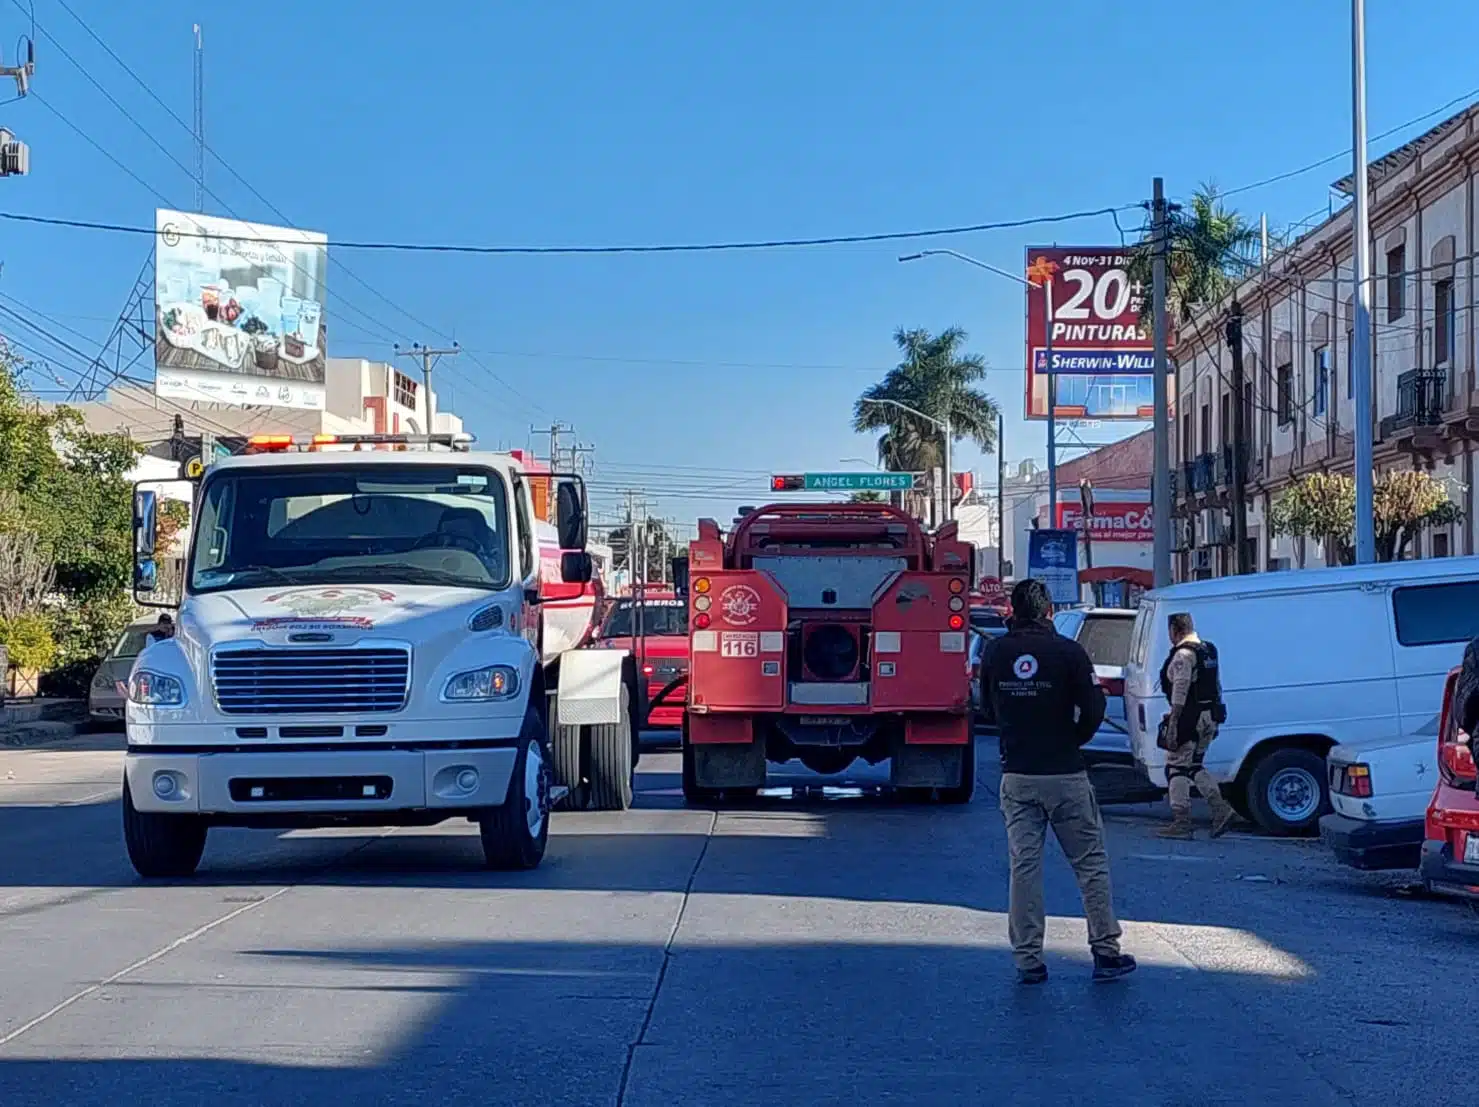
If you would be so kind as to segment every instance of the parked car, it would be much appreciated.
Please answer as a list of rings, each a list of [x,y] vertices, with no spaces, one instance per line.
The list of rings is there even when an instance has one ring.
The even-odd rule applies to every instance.
[[[1424,836],[1425,813],[1432,795],[1436,769],[1434,737],[1439,730],[1436,720],[1431,730],[1419,737],[1358,749],[1336,745],[1327,755],[1327,782],[1333,811],[1320,817],[1320,836],[1341,863],[1360,870],[1417,869]]]
[[[1438,777],[1426,814],[1424,840],[1421,849],[1420,874],[1428,890],[1479,900],[1479,797],[1476,793],[1476,768],[1469,736],[1460,729],[1461,705],[1454,702],[1459,673],[1456,668],[1449,676],[1444,694],[1436,750]]]
[[[1198,632],[1217,645],[1228,718],[1204,760],[1234,806],[1267,831],[1282,834],[1311,834],[1331,807],[1325,757],[1337,744],[1358,755],[1431,735],[1444,680],[1479,627],[1479,558],[1463,557],[1236,576],[1185,583],[1149,593],[1142,599],[1125,678],[1127,715],[1134,759],[1154,785],[1165,787],[1164,753],[1156,745],[1157,726],[1167,707],[1158,676],[1169,649],[1167,616],[1180,610],[1192,614]]]
[[[986,726],[994,725],[993,713],[990,704],[985,701],[982,679],[982,666],[986,648],[991,641],[1004,635],[1007,629],[1005,622],[1000,620],[999,625],[978,625],[973,611],[971,624],[972,632],[968,660],[972,716],[977,725]]]
[[[148,634],[157,626],[158,614],[152,614],[134,622],[122,633],[112,649],[101,662],[90,683],[88,698],[89,717],[93,722],[103,724],[124,722],[125,690],[134,662],[146,643]]]
[[[1086,759],[1092,764],[1134,764],[1125,712],[1124,685],[1124,670],[1130,654],[1136,615],[1135,610],[1114,608],[1066,608],[1055,612],[1053,620],[1060,634],[1078,641],[1086,650],[1094,667],[1095,676],[1106,697],[1106,717],[1095,736],[1084,748]]]

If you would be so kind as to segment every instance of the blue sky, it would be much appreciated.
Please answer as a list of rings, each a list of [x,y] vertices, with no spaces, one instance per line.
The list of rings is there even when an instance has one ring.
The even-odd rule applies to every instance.
[[[137,5],[67,2],[183,119],[191,118],[191,22],[205,21],[207,142],[293,222],[340,239],[563,245],[721,241],[894,231],[1014,219],[1142,202],[1159,173],[1174,200],[1207,179],[1231,189],[1349,147],[1349,4],[1344,0],[1210,4],[1060,0],[1057,4],[903,3],[489,3],[261,0],[240,11],[166,0]],[[330,353],[387,359],[390,341],[459,342],[474,353],[440,369],[441,392],[484,443],[525,444],[531,425],[560,420],[597,448],[596,501],[609,507],[619,487],[647,485],[659,511],[684,521],[760,499],[768,471],[852,468],[839,459],[873,455],[872,442],[850,432],[851,400],[893,364],[895,327],[962,325],[993,368],[985,385],[1006,409],[1008,460],[1044,455],[1043,427],[1021,421],[1023,299],[1017,285],[945,259],[898,265],[898,253],[945,245],[1016,270],[1026,245],[1115,243],[1115,225],[1103,217],[1038,229],[995,231],[936,241],[738,253],[589,257],[477,257],[337,252],[330,273]],[[58,110],[176,207],[191,207],[194,184],[39,34],[35,97],[0,108],[0,121],[31,145],[32,175],[0,184],[0,211],[149,225],[162,200],[95,151],[45,106]],[[147,254],[147,239],[0,222],[1,293],[101,340]],[[1369,99],[1372,135],[1470,92],[1479,80],[1448,45],[1479,40],[1479,6],[1459,0],[1420,5],[1369,2]],[[52,0],[35,0],[35,19],[178,159],[193,165],[190,137]],[[1236,197],[1239,209],[1282,225],[1322,209],[1344,162]],[[211,160],[207,212],[275,223],[271,209]],[[11,62],[30,0],[0,0],[0,39]],[[994,482],[994,460],[965,445],[956,463]],[[1376,154],[1432,125],[1433,119],[1372,147]],[[343,274],[340,261],[406,315]]]

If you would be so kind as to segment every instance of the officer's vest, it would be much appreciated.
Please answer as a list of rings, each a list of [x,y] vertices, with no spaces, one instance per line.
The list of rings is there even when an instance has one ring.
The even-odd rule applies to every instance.
[[[1186,703],[1183,708],[1186,723],[1194,728],[1197,717],[1204,711],[1211,711],[1218,722],[1217,716],[1223,715],[1219,674],[1218,655],[1215,645],[1203,640],[1184,647],[1174,647],[1161,669],[1160,680],[1163,693],[1169,699],[1173,688],[1169,673],[1170,662],[1179,648],[1190,648],[1195,656],[1195,665]]]

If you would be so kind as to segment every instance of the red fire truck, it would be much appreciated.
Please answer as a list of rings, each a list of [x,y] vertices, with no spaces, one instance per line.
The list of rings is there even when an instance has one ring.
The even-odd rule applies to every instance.
[[[969,588],[974,553],[951,522],[929,536],[912,517],[893,507],[875,503],[768,505],[746,515],[725,540],[714,520],[701,520],[689,551],[690,665],[683,729],[683,791],[688,802],[708,804],[726,796],[751,795],[766,784],[767,763],[798,759],[815,772],[836,775],[860,758],[870,763],[891,760],[890,784],[913,798],[964,804],[974,792],[975,762],[967,665]]]

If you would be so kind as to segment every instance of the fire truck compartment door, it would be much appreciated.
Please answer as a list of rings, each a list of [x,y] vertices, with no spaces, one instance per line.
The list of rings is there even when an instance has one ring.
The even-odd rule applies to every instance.
[[[969,700],[969,674],[967,618],[958,631],[950,629],[950,576],[906,571],[891,582],[874,605],[872,651],[872,702],[876,710],[962,711]],[[966,615],[964,608],[955,614]]]
[[[769,574],[782,589],[791,609],[843,609],[866,610],[872,606],[874,595],[889,579],[907,568],[907,560],[901,557],[883,556],[790,555],[786,556],[757,556],[752,559],[752,566]]]
[[[690,615],[690,704],[699,711],[711,709],[776,710],[783,706],[786,692],[785,675],[787,602],[778,585],[764,573],[752,571],[722,571],[702,574],[710,583],[705,593],[691,592],[694,613]],[[697,629],[693,620],[705,595],[708,599],[709,627]]]
[[[629,656],[625,650],[568,650],[560,659],[558,696],[557,701],[558,722],[560,726],[609,725],[621,722],[620,705],[623,666]]]

